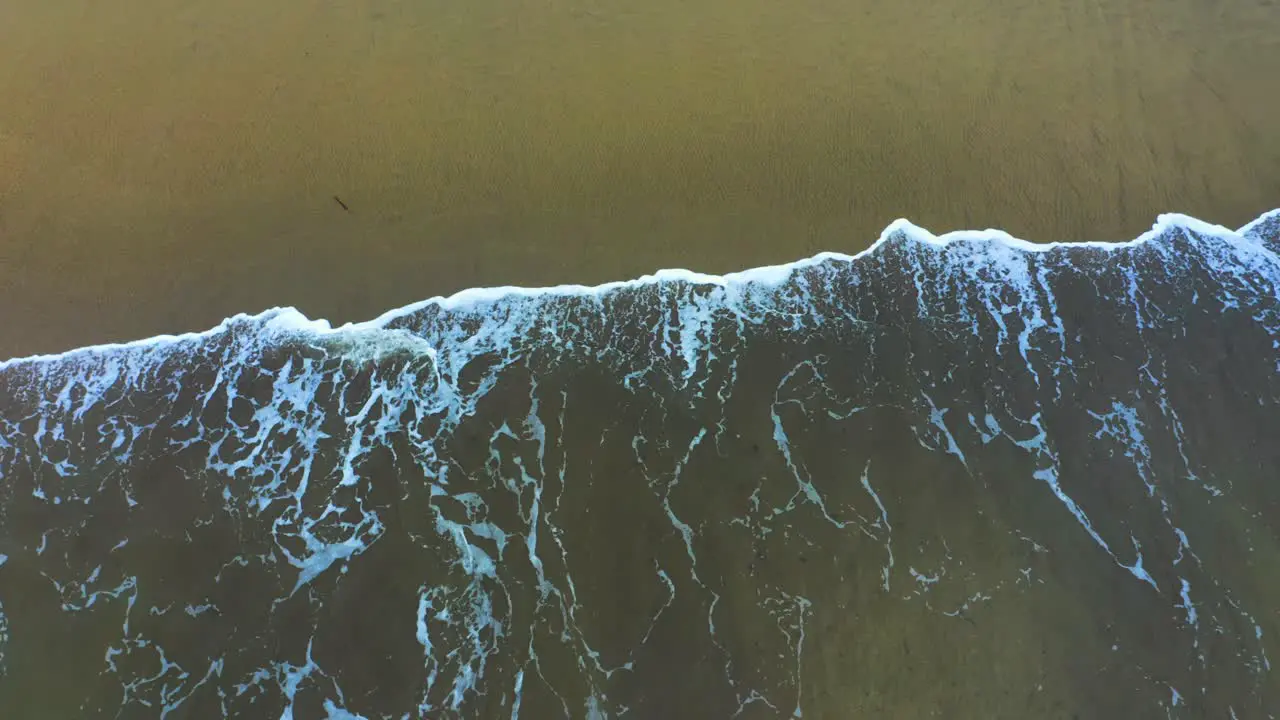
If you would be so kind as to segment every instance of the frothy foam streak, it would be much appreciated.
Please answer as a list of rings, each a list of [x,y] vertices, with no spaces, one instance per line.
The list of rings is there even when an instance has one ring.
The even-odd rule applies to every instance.
[[[955,243],[989,243],[1028,253],[1046,253],[1066,248],[1087,248],[1105,252],[1128,249],[1156,240],[1172,230],[1181,229],[1266,253],[1271,262],[1280,262],[1276,256],[1245,235],[1267,222],[1280,222],[1280,208],[1276,208],[1234,231],[1184,214],[1168,213],[1159,215],[1152,228],[1131,241],[1034,242],[1017,238],[1002,230],[959,230],[937,235],[901,217],[888,225],[873,244],[854,255],[828,251],[786,264],[758,267],[720,275],[708,274],[680,268],[664,269],[630,280],[608,282],[594,286],[567,284],[544,287],[501,286],[465,289],[447,297],[438,296],[387,311],[371,320],[333,327],[327,319],[311,319],[294,307],[275,307],[256,314],[238,313],[206,331],[159,335],[131,341],[84,346],[60,353],[42,354],[13,358],[0,362],[0,372],[21,364],[61,361],[80,356],[104,354],[122,350],[196,343],[225,332],[235,324],[258,325],[263,335],[313,335],[352,334],[383,330],[393,321],[432,306],[445,310],[469,309],[516,297],[567,297],[600,298],[614,292],[643,286],[682,282],[694,285],[739,286],[748,285],[776,287],[785,283],[798,271],[828,262],[853,263],[875,255],[897,236],[939,249]]]

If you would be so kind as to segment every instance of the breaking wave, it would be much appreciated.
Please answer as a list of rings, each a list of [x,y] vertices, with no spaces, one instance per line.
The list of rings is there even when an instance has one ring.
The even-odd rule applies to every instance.
[[[1280,558],[1280,444],[1280,210],[1235,231],[1170,214],[1134,242],[1034,245],[995,231],[935,235],[898,220],[867,250],[716,277],[678,270],[599,287],[482,288],[397,309],[372,321],[335,328],[288,308],[230,318],[211,330],[0,363],[0,698],[21,715],[356,717],[710,717],[953,713],[982,706],[988,715],[1259,716],[1280,706],[1267,654],[1279,632],[1280,589],[1269,573]]]

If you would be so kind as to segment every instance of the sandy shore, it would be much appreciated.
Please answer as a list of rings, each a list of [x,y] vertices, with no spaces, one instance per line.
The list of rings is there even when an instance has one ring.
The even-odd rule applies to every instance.
[[[52,351],[90,343],[208,327],[229,314],[283,304],[338,321],[371,317],[389,307],[474,285],[602,281],[677,265],[715,272],[796,258],[823,249],[857,251],[900,215],[935,230],[996,226],[1033,240],[1132,238],[1169,210],[1235,226],[1280,203],[1280,95],[1267,91],[1280,71],[1280,14],[1274,0],[1064,3],[883,1],[721,2],[573,3],[334,1],[97,2],[13,0],[0,7],[0,356]]]

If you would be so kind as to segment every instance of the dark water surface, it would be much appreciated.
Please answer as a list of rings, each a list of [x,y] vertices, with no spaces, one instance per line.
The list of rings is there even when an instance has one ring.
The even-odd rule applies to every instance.
[[[377,718],[428,717],[748,717],[1263,718],[1280,709],[1280,687],[1270,665],[1280,636],[1280,444],[1280,210],[1236,232],[1174,215],[1131,244],[1035,246],[989,232],[936,237],[901,222],[868,251],[717,278],[679,271],[598,288],[475,291],[394,311],[370,323],[333,330],[290,309],[232,318],[208,333],[8,362],[0,368],[0,712],[4,717]]]

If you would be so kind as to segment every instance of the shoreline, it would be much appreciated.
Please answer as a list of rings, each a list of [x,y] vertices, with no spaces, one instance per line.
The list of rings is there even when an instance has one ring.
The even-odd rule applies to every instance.
[[[446,296],[436,296],[385,311],[373,319],[333,326],[327,318],[310,318],[293,306],[277,306],[254,313],[240,312],[228,317],[209,329],[173,334],[160,334],[134,340],[87,345],[58,353],[36,354],[0,360],[0,372],[22,365],[56,362],[74,357],[201,340],[218,335],[237,322],[267,321],[264,329],[312,333],[319,336],[380,330],[396,319],[434,305],[443,310],[453,310],[514,297],[598,297],[614,291],[673,282],[727,287],[737,285],[782,285],[793,272],[828,261],[855,262],[873,254],[899,233],[919,243],[942,248],[952,243],[972,241],[994,243],[1026,253],[1044,253],[1063,248],[1084,248],[1111,251],[1139,246],[1156,239],[1172,228],[1184,228],[1201,234],[1246,243],[1245,234],[1268,219],[1280,219],[1280,208],[1275,208],[1235,230],[1180,213],[1160,213],[1151,229],[1128,241],[1055,241],[1039,243],[1014,237],[1001,229],[955,230],[938,235],[901,217],[884,228],[877,240],[863,250],[853,254],[825,251],[784,264],[758,267],[717,275],[680,268],[661,269],[632,279],[611,281],[595,285],[565,284],[544,287],[506,286],[468,288]]]

